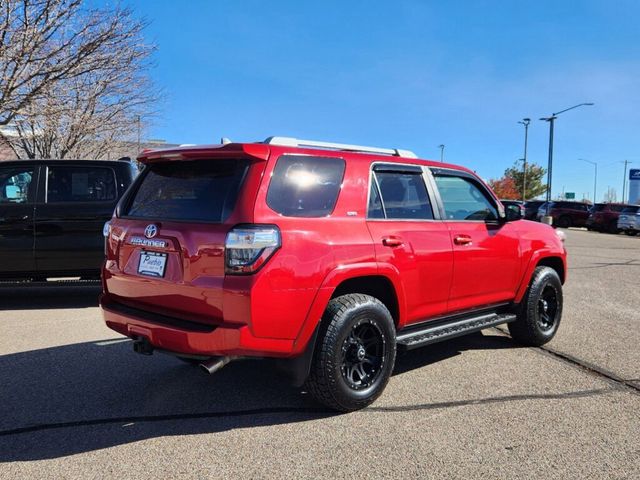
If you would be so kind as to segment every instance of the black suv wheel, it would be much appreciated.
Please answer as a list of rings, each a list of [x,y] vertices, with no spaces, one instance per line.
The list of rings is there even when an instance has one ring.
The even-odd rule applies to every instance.
[[[554,336],[558,329],[562,313],[563,298],[561,281],[556,271],[550,267],[539,266],[534,271],[530,285],[524,298],[520,305],[517,320],[508,324],[509,332],[514,339],[523,344],[531,346],[540,346],[550,341]]]
[[[564,215],[559,218],[556,224],[557,228],[568,228],[572,226],[572,220],[570,216]]]
[[[306,383],[307,389],[316,400],[333,409],[346,412],[364,408],[373,402],[382,392],[388,381],[394,366],[396,353],[395,327],[388,309],[376,298],[361,294],[349,294],[332,299],[324,314],[322,324],[324,328],[320,333],[309,377]]]

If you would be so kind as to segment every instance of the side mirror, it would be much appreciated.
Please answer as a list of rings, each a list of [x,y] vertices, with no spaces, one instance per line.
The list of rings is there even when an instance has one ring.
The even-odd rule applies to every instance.
[[[524,218],[523,208],[519,205],[509,205],[505,207],[505,219],[507,222],[520,220]]]

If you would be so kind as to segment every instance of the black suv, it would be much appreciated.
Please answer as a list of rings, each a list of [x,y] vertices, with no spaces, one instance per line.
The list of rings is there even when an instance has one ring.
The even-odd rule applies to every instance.
[[[531,200],[525,202],[525,214],[524,218],[528,220],[537,220],[537,213],[540,206],[545,203],[543,200]]]
[[[111,216],[117,201],[131,183],[137,172],[136,166],[128,161],[60,160],[18,160],[0,162],[0,278],[43,280],[49,277],[71,276],[89,278],[98,278],[103,257],[103,225]]]

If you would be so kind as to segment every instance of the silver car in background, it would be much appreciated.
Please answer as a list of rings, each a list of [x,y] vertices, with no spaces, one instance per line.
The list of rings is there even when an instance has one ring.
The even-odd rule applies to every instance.
[[[617,226],[619,230],[629,235],[635,235],[640,233],[640,208],[639,204],[634,206],[630,206],[623,209],[619,216]]]

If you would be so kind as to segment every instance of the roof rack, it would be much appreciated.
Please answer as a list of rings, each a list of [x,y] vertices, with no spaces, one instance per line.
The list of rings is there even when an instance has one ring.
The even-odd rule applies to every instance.
[[[282,137],[274,136],[266,139],[263,143],[273,145],[296,147],[314,147],[324,149],[347,151],[382,154],[408,158],[418,158],[414,152],[407,150],[383,148],[355,145],[308,140],[303,140],[290,137]]]

